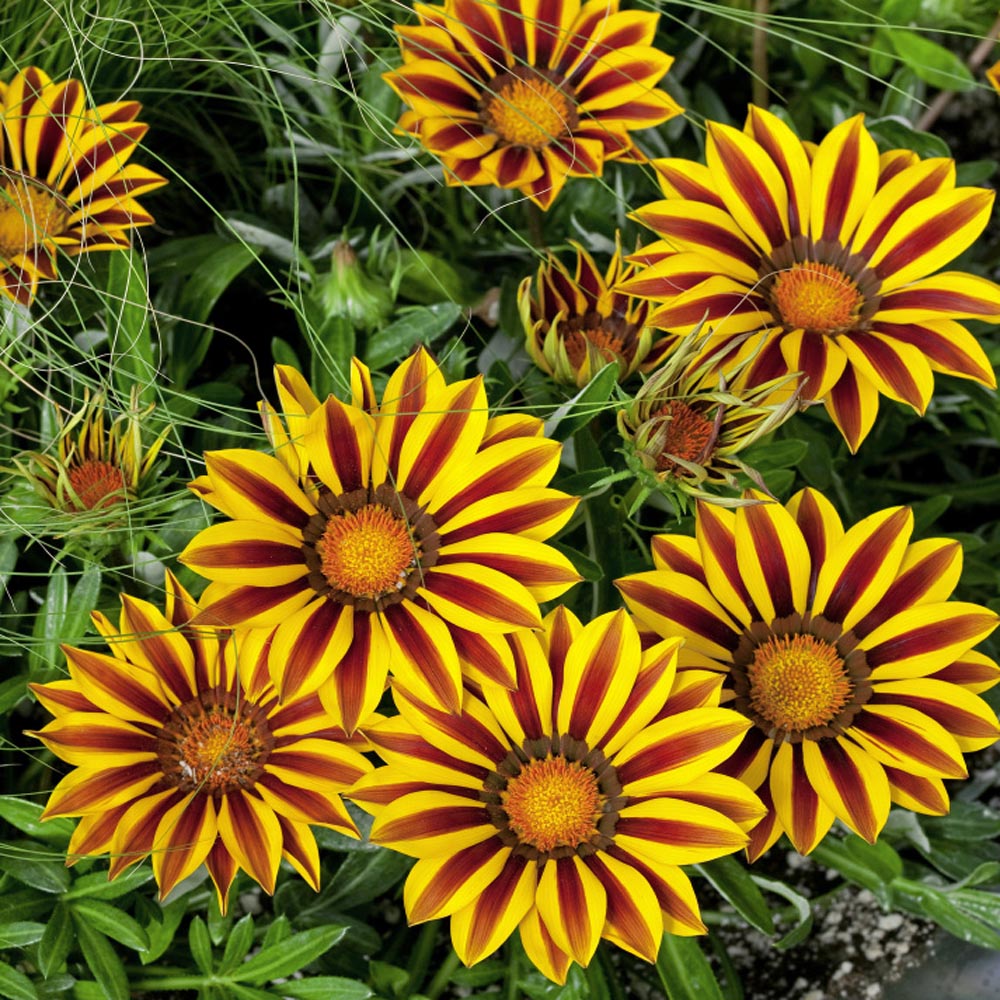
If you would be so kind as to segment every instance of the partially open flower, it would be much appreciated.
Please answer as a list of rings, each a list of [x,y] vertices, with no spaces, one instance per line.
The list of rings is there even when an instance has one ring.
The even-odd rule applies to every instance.
[[[714,485],[737,489],[739,472],[761,485],[760,475],[736,455],[786,421],[798,408],[798,390],[787,391],[797,381],[797,374],[785,375],[755,387],[735,390],[731,386],[754,360],[753,355],[731,365],[727,361],[739,348],[729,343],[705,358],[704,352],[709,337],[693,333],[677,343],[663,365],[641,387],[630,406],[618,412],[618,424],[633,470],[645,483],[647,494],[655,490],[735,507],[745,500],[721,497],[705,490]]]
[[[95,520],[119,519],[118,508],[140,498],[169,429],[165,428],[151,445],[143,447],[143,426],[154,406],[140,407],[138,391],[134,386],[131,394],[129,412],[118,414],[107,427],[107,407],[104,395],[85,396],[84,406],[62,424],[51,452],[25,452],[13,459],[17,469],[49,506],[67,513],[84,516],[94,512],[95,516],[85,518],[91,529]],[[97,511],[108,516],[102,519],[97,516]]]
[[[617,290],[615,286],[632,276],[635,265],[623,265],[619,243],[605,273],[601,272],[590,254],[578,243],[570,241],[576,252],[574,273],[551,254],[540,266],[533,285],[530,275],[521,282],[518,292],[518,305],[526,337],[526,349],[538,366],[558,382],[583,387],[603,366],[613,362],[619,366],[618,381],[623,381],[637,371],[649,371],[659,364],[674,338],[657,332],[645,322],[651,306]]]
[[[16,74],[9,83],[0,83],[0,293],[24,304],[31,304],[40,278],[56,278],[56,248],[70,256],[127,246],[131,229],[154,222],[138,202],[136,197],[160,187],[168,182],[150,169],[127,162],[148,128],[135,120],[142,106],[133,100],[88,107],[82,82],[73,79],[56,84],[41,70],[32,66]]]

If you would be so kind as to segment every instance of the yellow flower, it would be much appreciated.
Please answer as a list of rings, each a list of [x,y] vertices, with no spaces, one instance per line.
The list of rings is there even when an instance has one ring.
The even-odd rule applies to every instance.
[[[513,663],[505,635],[541,625],[538,603],[558,596],[580,578],[569,560],[544,542],[570,518],[578,500],[546,486],[559,464],[560,444],[541,437],[541,421],[516,413],[490,418],[481,377],[449,384],[423,348],[396,369],[378,406],[367,369],[356,359],[352,368],[353,402],[318,401],[297,371],[282,366],[275,371],[287,429],[268,406],[263,409],[277,457],[242,449],[207,453],[207,474],[191,484],[197,493],[232,519],[199,532],[179,560],[212,581],[202,598],[206,624],[278,626],[270,656],[272,674],[282,694],[317,689],[331,713],[350,732],[379,702],[389,670],[432,703],[451,711],[460,710],[463,666],[475,676],[513,682]]]
[[[267,671],[267,654],[274,635],[264,630],[220,634],[188,627],[198,607],[168,571],[165,611],[124,594],[119,628],[98,612],[92,617],[114,656],[66,646],[70,679],[30,687],[56,718],[34,735],[74,769],[54,788],[42,817],[82,816],[69,846],[69,860],[110,851],[110,878],[150,855],[162,898],[204,862],[215,884],[223,913],[232,881],[241,867],[270,894],[282,859],[288,860],[315,890],[319,883],[319,857],[309,823],[323,824],[355,837],[359,835],[338,794],[372,769],[370,763],[331,722],[316,694],[279,701]]]
[[[128,246],[130,229],[153,223],[152,217],[138,204],[137,197],[167,183],[165,178],[144,167],[127,163],[148,128],[135,120],[142,107],[135,101],[118,102],[87,108],[83,84],[75,79],[55,84],[42,70],[32,67],[17,73],[9,83],[0,83],[0,292],[23,304],[31,304],[40,278],[56,278],[56,248],[70,256]]]
[[[542,632],[521,632],[511,638],[516,664],[516,690],[485,682],[481,697],[466,691],[461,715],[450,715],[423,703],[398,683],[393,686],[400,715],[364,730],[387,765],[362,778],[349,795],[376,814],[370,839],[418,859],[405,884],[404,901],[411,924],[451,915],[451,939],[459,957],[469,966],[489,955],[517,929],[529,958],[547,977],[564,983],[571,961],[587,966],[602,936],[650,962],[655,960],[664,931],[687,936],[705,932],[692,886],[680,865],[706,861],[741,849],[763,809],[743,783],[713,771],[736,749],[751,722],[718,704],[721,677],[709,671],[676,674],[678,639],[667,639],[642,650],[637,629],[624,610],[605,614],[584,627],[561,606],[545,620]]]
[[[440,158],[448,185],[491,185],[519,190],[543,209],[548,209],[569,176],[601,176],[606,159],[643,160],[628,133],[667,121],[682,110],[667,93],[654,87],[671,66],[672,58],[652,47],[659,15],[644,11],[619,11],[619,0],[583,4],[578,0],[558,0],[543,7],[523,0],[508,0],[503,6],[491,0],[447,0],[442,7],[417,5],[417,26],[397,26],[404,64],[383,77],[409,107],[398,122],[400,130],[417,136],[424,147]]]
[[[995,712],[976,694],[1000,681],[1000,667],[971,648],[994,630],[999,617],[984,606],[947,600],[960,575],[962,549],[953,539],[910,541],[914,517],[907,507],[894,507],[871,515],[846,531],[831,504],[818,492],[806,488],[785,505],[763,502],[729,511],[699,503],[695,538],[660,535],[652,541],[656,570],[625,577],[616,583],[641,624],[660,635],[685,636],[679,669],[717,670],[724,683],[724,700],[754,724],[721,769],[758,792],[770,812],[753,831],[749,854],[757,858],[784,832],[801,853],[810,853],[836,818],[873,843],[887,820],[891,802],[922,813],[944,814],[950,806],[942,779],[966,777],[962,754],[991,745],[1000,735]]]
[[[859,114],[835,127],[817,147],[802,141],[778,117],[752,105],[743,131],[709,122],[705,165],[678,159],[655,161],[666,199],[644,206],[634,216],[664,239],[640,252],[647,267],[623,285],[623,291],[653,300],[658,306],[648,322],[673,333],[685,333],[704,320],[715,335],[711,349],[753,332],[741,350],[756,357],[745,378],[752,387],[791,371],[805,376],[804,397],[822,401],[853,452],[873,427],[880,393],[924,413],[933,392],[934,370],[996,386],[995,374],[978,342],[957,320],[971,318],[1000,323],[1000,285],[965,272],[937,271],[972,244],[989,219],[995,193],[984,189],[955,186],[955,163],[946,157],[921,160],[909,150],[894,150],[880,155]]]

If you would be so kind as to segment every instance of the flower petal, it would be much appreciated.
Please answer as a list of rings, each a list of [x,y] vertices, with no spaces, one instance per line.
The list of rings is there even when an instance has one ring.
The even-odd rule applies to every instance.
[[[281,858],[283,838],[281,827],[272,808],[254,794],[239,792],[232,792],[222,797],[218,818],[218,828],[219,834],[228,851],[243,869],[269,894],[273,894],[276,877]]]
[[[536,896],[536,905],[542,920],[556,945],[581,965],[586,966],[594,954],[604,926],[607,907],[607,894],[601,882],[577,855],[546,861],[541,871]]]
[[[834,820],[834,813],[820,798],[810,782],[805,770],[801,745],[785,742],[778,746],[771,764],[769,785],[774,807],[778,820],[799,854],[809,854],[828,832]]]
[[[511,852],[499,839],[494,837],[467,847],[445,856],[418,860],[408,876],[404,888],[404,902],[410,925],[449,916],[471,904],[502,872]]]

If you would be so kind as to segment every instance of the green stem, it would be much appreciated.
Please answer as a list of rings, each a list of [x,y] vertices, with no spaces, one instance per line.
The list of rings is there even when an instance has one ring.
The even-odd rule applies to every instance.
[[[451,950],[433,978],[425,994],[431,1000],[436,1000],[446,988],[452,976],[461,963],[456,951]]]
[[[509,958],[506,985],[505,1000],[519,1000],[520,995],[518,987],[518,982],[520,974],[521,958],[521,951],[519,947],[509,946],[508,949]]]
[[[527,222],[527,226],[532,245],[537,248],[543,249],[547,246],[544,235],[542,220],[542,211],[534,202],[526,201]]]
[[[407,994],[416,993],[426,974],[435,947],[440,921],[434,920],[423,925],[409,961],[410,975]]]

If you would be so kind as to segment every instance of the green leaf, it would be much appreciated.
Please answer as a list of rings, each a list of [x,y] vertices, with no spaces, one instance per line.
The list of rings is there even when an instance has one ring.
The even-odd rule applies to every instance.
[[[234,925],[226,943],[224,954],[218,969],[219,975],[223,976],[233,971],[242,961],[250,949],[254,938],[254,925],[252,915],[247,914]]]
[[[288,939],[291,935],[291,926],[287,917],[283,915],[277,919],[272,921],[266,932],[262,945],[262,950],[265,950],[280,942]]]
[[[17,890],[0,893],[0,922],[11,923],[30,920],[48,913],[52,907],[52,897],[32,889]]]
[[[451,977],[450,982],[458,986],[470,988],[476,988],[500,981],[509,971],[508,964],[500,960],[486,960],[470,968],[461,967],[456,970]]]
[[[401,362],[417,344],[427,345],[446,332],[459,317],[462,311],[461,307],[453,302],[439,302],[433,305],[418,307],[401,312],[399,318],[368,338],[365,353],[365,361],[373,370]]]
[[[967,802],[955,799],[952,803],[950,814],[938,817],[920,816],[921,824],[929,836],[938,837],[959,841],[992,840],[1000,835],[1000,815],[979,802]]]
[[[220,946],[229,933],[233,922],[231,914],[222,915],[216,894],[212,894],[209,899],[207,918],[208,929],[210,938],[214,946]]]
[[[192,919],[189,929],[189,948],[196,965],[201,972],[207,976],[212,974],[214,964],[212,952],[212,945],[207,926],[204,919],[200,916],[196,916]]]
[[[607,365],[594,375],[590,382],[569,400],[558,407],[545,422],[544,435],[564,442],[578,430],[590,423],[597,414],[608,408],[607,404],[617,384],[619,370],[617,364],[613,363]]]
[[[100,986],[106,1000],[131,1000],[126,973],[120,958],[106,936],[90,926],[86,920],[74,919],[79,945],[85,961]]]
[[[774,934],[774,926],[770,911],[762,893],[745,867],[733,857],[722,857],[706,863],[694,866],[695,870],[701,873],[724,899],[728,901],[746,921],[766,935]]]
[[[603,579],[605,575],[605,570],[602,564],[597,560],[593,559],[579,550],[560,542],[551,542],[550,544],[570,560],[586,582],[596,582]]]
[[[798,921],[791,930],[775,943],[775,947],[780,950],[784,950],[794,947],[806,939],[811,931],[813,922],[812,910],[809,900],[782,882],[760,876],[754,875],[752,880],[761,888],[774,893],[787,900],[795,909]]]
[[[862,857],[848,849],[844,842],[827,836],[813,851],[813,859],[827,867],[836,869],[847,879],[873,892],[880,899],[885,900],[886,883],[880,865],[876,858],[876,869],[869,864],[872,859]]]
[[[80,899],[71,906],[76,917],[89,921],[94,928],[121,944],[135,951],[141,952],[149,949],[149,937],[135,919],[117,907],[97,899]]]
[[[273,360],[275,364],[287,365],[292,367],[299,371],[303,370],[297,354],[294,349],[287,341],[280,337],[274,336],[271,341],[271,351]]]
[[[794,439],[786,439],[759,444],[748,450],[743,457],[747,464],[763,472],[774,469],[783,469],[797,466],[806,455],[809,450],[809,444],[805,441]]]
[[[409,973],[404,969],[392,964],[374,959],[370,964],[370,974],[371,980],[377,992],[392,997],[402,997],[405,993],[409,978]]]
[[[951,157],[951,152],[946,142],[937,136],[914,129],[903,119],[896,117],[885,117],[867,120],[866,126],[877,140],[882,140],[881,144],[884,149],[901,148],[911,149],[923,157]]]
[[[993,159],[966,161],[956,166],[956,186],[978,186],[991,179],[997,171],[998,163]]]
[[[140,385],[140,401],[154,402],[156,371],[149,319],[149,305],[143,256],[136,251],[129,249],[111,253],[107,290],[107,328],[110,332],[112,356],[112,372],[120,393],[127,398],[134,384]]]
[[[347,855],[323,892],[322,897],[323,905],[332,909],[340,908],[347,909],[366,903],[387,891],[399,882],[412,866],[413,860],[384,848],[375,851],[355,852]]]
[[[109,880],[107,873],[102,871],[91,873],[76,880],[71,888],[64,896],[65,900],[84,898],[103,899],[114,899],[123,896],[154,878],[151,866],[146,864],[138,864],[128,869],[114,880]]]
[[[41,847],[29,841],[18,841],[5,844],[5,853],[0,854],[0,868],[16,880],[35,889],[47,893],[59,894],[67,890],[71,883],[71,877],[63,862],[52,860],[45,860]]]
[[[281,995],[296,1000],[365,1000],[373,996],[373,991],[365,984],[356,980],[334,976],[325,976],[290,981],[279,986]]]
[[[656,962],[657,971],[669,1000],[723,1000],[723,993],[696,938],[677,936],[667,933],[663,938]]]
[[[885,78],[889,76],[896,61],[895,53],[888,32],[882,29],[876,29],[872,37],[869,52],[869,66],[871,73],[880,78]]]
[[[276,978],[286,976],[305,967],[326,952],[345,935],[347,928],[341,924],[314,928],[295,934],[272,946],[265,948],[239,967],[232,975],[235,980],[260,985]]]
[[[149,949],[145,952],[140,953],[140,959],[143,965],[153,962],[164,954],[173,941],[177,930],[187,910],[187,899],[181,898],[163,906],[139,896],[137,900],[137,913],[144,918],[144,926],[149,942]]]
[[[0,682],[0,716],[6,717],[10,712],[28,693],[27,684],[29,679],[27,675],[19,675]]]
[[[346,383],[352,357],[356,354],[356,331],[351,321],[342,315],[333,315],[324,319],[314,332],[313,339],[318,343],[312,347],[311,358],[310,382],[319,399],[323,399],[331,393],[338,393]]]
[[[18,921],[0,925],[0,948],[13,947],[23,947],[34,944],[40,941],[46,928],[42,923],[27,921]]]
[[[939,89],[963,92],[975,88],[975,81],[970,71],[961,59],[949,50],[925,36],[906,29],[895,28],[889,31],[889,38],[898,56],[919,78]]]
[[[50,574],[45,598],[35,617],[32,632],[33,641],[29,651],[28,662],[29,676],[33,679],[41,679],[50,673],[58,665],[62,630],[66,615],[68,600],[68,589],[67,574],[64,567],[59,567]]]
[[[38,949],[38,963],[43,976],[47,979],[64,965],[75,938],[75,934],[70,914],[67,907],[61,903],[57,903],[48,921]]]
[[[6,963],[0,962],[0,997],[8,998],[8,1000],[38,1000],[38,993],[30,979],[21,972]]]
[[[1000,950],[1000,934],[957,906],[952,897],[959,897],[963,894],[985,895],[974,890],[961,890],[957,893],[949,894],[927,885],[906,880],[898,889],[897,896],[906,909],[920,916],[932,919],[945,930],[964,941],[995,950]]]

